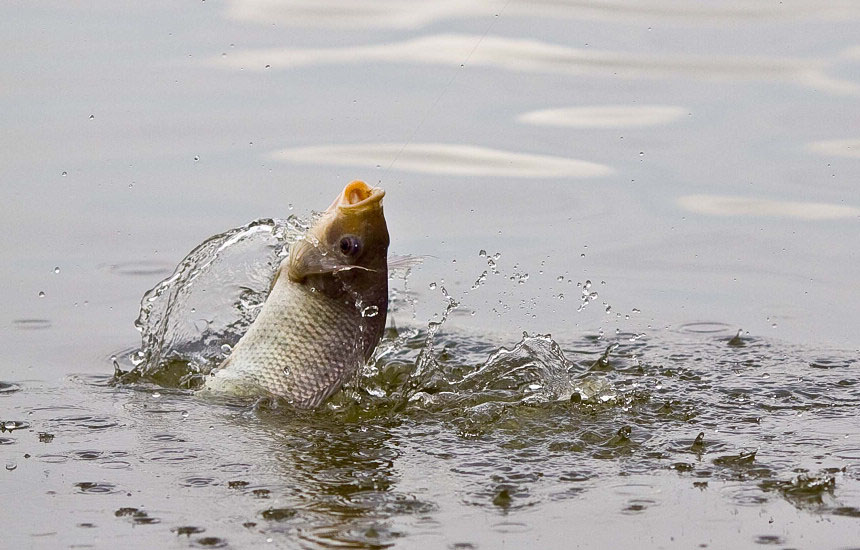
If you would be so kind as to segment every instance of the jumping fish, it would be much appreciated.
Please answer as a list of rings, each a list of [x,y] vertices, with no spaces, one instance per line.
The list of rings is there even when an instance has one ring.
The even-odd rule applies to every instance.
[[[207,389],[245,395],[268,394],[282,397],[297,408],[316,408],[349,380],[370,357],[384,330],[388,305],[388,272],[387,255],[389,236],[382,208],[383,189],[370,187],[362,181],[352,181],[303,236],[291,246],[287,257],[278,268],[270,293],[256,319],[234,348],[229,356],[206,382]]]

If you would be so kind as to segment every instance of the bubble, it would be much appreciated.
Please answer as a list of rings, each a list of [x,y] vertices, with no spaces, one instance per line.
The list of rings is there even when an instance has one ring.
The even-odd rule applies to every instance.
[[[60,272],[60,266],[59,268],[58,266],[54,268],[53,271],[55,274],[59,274]]]
[[[62,177],[66,177],[68,175],[67,171],[62,171],[61,175]]]
[[[228,356],[232,353],[232,348],[230,345],[225,343],[220,346],[220,350],[223,355]]]
[[[486,257],[487,255],[487,254],[486,250],[482,249],[479,252],[479,257]]]
[[[89,120],[94,120],[95,116],[94,118],[94,114],[90,114],[92,115],[89,115]]]
[[[435,290],[437,287],[437,283],[435,282],[431,282],[429,285],[429,289],[431,290]]]
[[[194,161],[197,162],[200,160],[200,157],[196,155],[193,158]]]
[[[43,291],[39,291],[38,296],[40,298],[44,298],[46,295],[47,294]]]

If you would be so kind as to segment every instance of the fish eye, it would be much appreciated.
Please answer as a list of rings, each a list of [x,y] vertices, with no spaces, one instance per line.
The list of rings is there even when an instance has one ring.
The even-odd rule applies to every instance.
[[[357,256],[361,252],[362,246],[361,240],[357,237],[353,235],[347,235],[342,237],[339,244],[340,251],[347,256]]]

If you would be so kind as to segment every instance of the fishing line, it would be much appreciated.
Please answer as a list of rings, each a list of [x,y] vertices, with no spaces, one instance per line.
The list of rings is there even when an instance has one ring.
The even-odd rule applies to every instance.
[[[407,140],[399,150],[378,181],[381,183],[408,145],[412,143],[415,137],[431,113],[451,86],[459,74],[457,70],[451,77],[442,89],[425,113]],[[495,16],[488,25],[479,39],[475,44],[464,60],[460,65],[461,70],[467,64],[472,56],[493,27],[499,19],[512,0],[507,0],[502,8]]]

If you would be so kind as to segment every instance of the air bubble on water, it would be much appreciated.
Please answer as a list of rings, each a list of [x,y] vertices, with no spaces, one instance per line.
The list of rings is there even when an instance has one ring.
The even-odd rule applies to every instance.
[[[220,346],[220,350],[221,352],[224,356],[228,356],[232,353],[233,349],[230,345],[225,343]]]
[[[60,273],[60,269],[58,266],[54,268],[53,271],[55,274],[59,274]]]
[[[8,471],[14,471],[17,467],[18,466],[14,463],[10,462],[5,464],[5,469]]]
[[[370,306],[366,307],[361,310],[361,315],[366,318],[375,317],[379,312],[379,308],[375,304]]]
[[[501,254],[498,252],[494,254],[493,257],[494,260],[498,260],[500,258]]]
[[[66,177],[68,175],[67,171],[62,171],[61,175],[62,177]]]
[[[92,114],[89,116],[89,120],[94,120],[95,116],[94,118],[94,114]]]
[[[153,392],[151,395],[151,396],[153,399],[157,399],[161,397],[161,394],[158,392]]]
[[[559,282],[562,282],[564,280],[564,276],[563,275],[559,275],[556,280]]]
[[[429,289],[431,290],[435,290],[437,287],[437,283],[435,282],[431,282],[429,285]]]
[[[198,155],[195,155],[193,158],[194,161],[197,162],[201,159],[200,158]]]
[[[39,291],[38,293],[38,297],[40,298],[44,298],[46,295],[47,294],[43,291]]]

